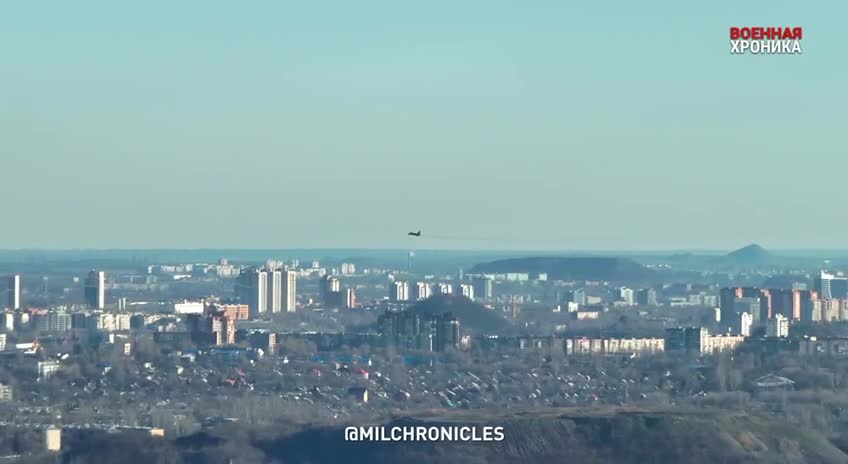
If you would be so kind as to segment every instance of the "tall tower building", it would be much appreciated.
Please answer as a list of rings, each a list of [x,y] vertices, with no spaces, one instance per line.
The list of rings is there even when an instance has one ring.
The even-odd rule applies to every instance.
[[[9,277],[8,281],[7,296],[7,305],[8,309],[15,310],[20,309],[21,305],[21,287],[20,283],[21,279],[20,275],[14,275]]]
[[[345,308],[351,309],[356,307],[356,297],[355,290],[351,288],[347,288],[344,293],[345,293],[345,305],[344,303]]]
[[[635,301],[634,300],[634,293],[632,289],[625,287],[621,287],[618,291],[619,300],[628,305],[633,305]]]
[[[345,306],[346,295],[341,288],[341,281],[336,277],[328,274],[322,277],[319,281],[319,292],[321,300],[327,307],[338,307]]]
[[[800,291],[800,300],[801,309],[800,320],[804,322],[811,322],[820,320],[820,313],[821,307],[817,292],[809,290]],[[817,311],[819,317],[816,318]]]
[[[273,313],[279,313],[282,308],[282,279],[283,271],[279,270],[270,270],[267,272],[268,286],[268,294],[267,301],[268,309]]]
[[[435,317],[432,323],[435,327],[435,345],[437,350],[442,351],[450,349],[458,349],[460,340],[460,330],[459,321],[453,317],[451,313],[445,313]]]
[[[389,289],[389,299],[392,301],[409,301],[409,286],[407,282],[403,281],[395,281],[390,284]]]
[[[789,337],[789,319],[781,314],[778,314],[767,322],[766,329],[766,337]]]
[[[297,272],[288,270],[282,273],[283,280],[282,295],[282,311],[289,312],[296,312],[296,296],[297,288],[296,290]]]
[[[465,297],[473,301],[475,296],[474,286],[470,284],[459,284],[457,287],[457,294]]]
[[[637,294],[636,300],[639,305],[645,305],[656,306],[658,302],[656,289],[651,288],[639,290]]]
[[[236,296],[239,298],[240,302],[248,305],[250,317],[254,318],[268,310],[268,272],[256,269],[243,269],[236,280],[235,289]]]
[[[475,296],[479,299],[483,301],[489,301],[492,297],[492,279],[486,276],[476,276],[472,278],[472,285],[474,285],[474,290]]]
[[[89,273],[86,279],[84,289],[84,295],[86,303],[93,309],[105,309],[105,272],[92,270]]]
[[[576,289],[571,291],[567,291],[562,294],[559,301],[561,303],[573,303],[579,306],[585,306],[587,303],[587,295],[584,289]]]
[[[429,298],[432,294],[432,289],[430,284],[426,282],[416,282],[410,289],[411,292],[410,299],[415,300],[421,300]]]
[[[772,299],[772,317],[776,317],[777,315],[781,315],[789,319],[793,319],[797,320],[801,318],[802,295],[800,290],[772,289],[770,292]]]
[[[749,307],[745,308],[744,312],[749,312],[752,317],[752,322],[754,326],[758,326],[764,323],[773,316],[773,296],[770,290],[751,287],[730,287],[720,289],[720,333],[724,333],[733,328],[734,324],[738,319],[740,306],[737,305],[735,300],[740,298],[755,299],[759,301],[759,310],[755,311]]]
[[[841,275],[835,275],[823,270],[814,280],[814,289],[817,291],[820,298],[825,300],[832,299],[842,299],[848,297],[848,279]]]
[[[341,284],[340,280],[336,277],[328,274],[321,278],[321,280],[319,283],[320,287],[319,289],[322,295],[341,291]]]

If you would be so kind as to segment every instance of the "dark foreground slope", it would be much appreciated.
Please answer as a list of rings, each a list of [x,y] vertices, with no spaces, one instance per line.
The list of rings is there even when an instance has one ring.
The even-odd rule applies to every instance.
[[[176,440],[134,439],[119,435],[104,435],[69,441],[70,448],[63,457],[63,462],[119,462],[126,464],[149,462],[199,463],[222,462],[336,463],[340,462],[377,464],[402,463],[545,463],[558,462],[587,464],[652,463],[749,463],[822,464],[848,463],[848,456],[825,437],[809,429],[762,417],[739,413],[686,413],[636,412],[591,409],[583,410],[548,409],[541,411],[514,413],[453,411],[388,421],[384,425],[503,425],[505,438],[502,442],[472,443],[425,443],[345,442],[344,427],[318,427],[282,435],[279,429],[256,432],[237,429],[210,431]]]
[[[609,257],[531,257],[525,258],[504,259],[475,265],[471,273],[486,273],[490,274],[505,273],[527,273],[534,275],[541,273],[546,273],[549,279],[560,280],[619,281],[635,281],[648,279],[654,276],[654,271],[643,266],[636,262],[629,259]]]
[[[368,462],[372,464],[402,462],[406,464],[439,462],[446,463],[529,463],[578,462],[582,464],[659,462],[666,463],[848,463],[848,456],[823,437],[814,432],[747,415],[619,413],[612,415],[529,415],[478,420],[455,418],[399,419],[387,425],[439,425],[476,422],[488,425],[504,425],[506,439],[498,443],[345,443],[341,427],[310,430],[282,439],[259,444],[268,455],[286,462]]]

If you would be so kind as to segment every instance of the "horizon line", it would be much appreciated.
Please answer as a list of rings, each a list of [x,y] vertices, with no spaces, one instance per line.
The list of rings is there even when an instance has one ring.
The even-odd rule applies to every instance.
[[[741,250],[747,247],[735,248],[631,248],[577,248],[567,249],[545,248],[429,248],[407,247],[378,247],[342,246],[316,247],[311,247],[105,247],[101,248],[93,247],[36,247],[0,248],[0,253],[17,252],[66,252],[70,251],[85,252],[118,251],[137,251],[142,252],[165,251],[292,251],[340,250],[385,251],[434,251],[457,252],[549,252],[556,253],[591,252],[662,253],[724,252]],[[765,249],[768,253],[779,252],[848,252],[848,248],[788,248],[779,248]]]

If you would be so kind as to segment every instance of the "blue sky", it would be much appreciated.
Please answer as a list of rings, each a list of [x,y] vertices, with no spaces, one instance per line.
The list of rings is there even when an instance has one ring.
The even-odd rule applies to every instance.
[[[0,6],[0,151],[5,201],[0,202],[0,248],[405,247],[407,229],[438,235],[420,240],[432,248],[614,249],[735,248],[754,241],[773,248],[843,248],[848,216],[841,214],[846,157],[846,60],[840,20],[846,13],[845,2],[731,1],[705,2],[505,2],[493,1],[215,2],[7,2]],[[802,56],[730,56],[728,33],[730,25],[785,25],[805,27]]]

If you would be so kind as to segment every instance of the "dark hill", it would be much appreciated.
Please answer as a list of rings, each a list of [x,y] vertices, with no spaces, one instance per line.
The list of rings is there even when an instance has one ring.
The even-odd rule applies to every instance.
[[[506,328],[510,325],[500,312],[485,307],[462,296],[448,295],[435,295],[417,303],[408,310],[424,315],[435,315],[450,312],[457,318],[463,331],[489,333],[498,332]]]
[[[629,259],[610,257],[531,257],[499,260],[487,263],[478,264],[472,269],[471,273],[527,273],[532,274],[547,273],[548,279],[557,280],[623,281],[632,280],[644,280],[655,276],[653,271]]]
[[[726,258],[733,262],[740,264],[755,264],[767,262],[771,256],[769,252],[762,247],[756,244],[752,244],[734,251],[726,255]]]

